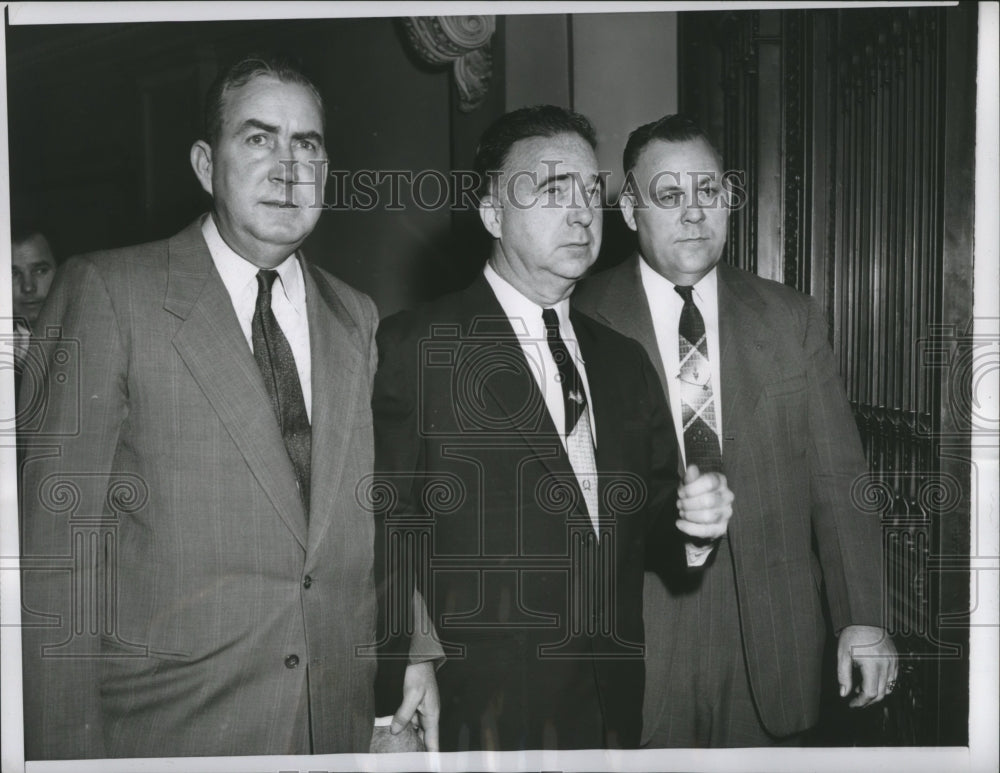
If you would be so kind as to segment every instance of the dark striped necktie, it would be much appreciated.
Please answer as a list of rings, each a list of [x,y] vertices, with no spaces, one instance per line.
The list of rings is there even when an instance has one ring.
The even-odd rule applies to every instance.
[[[262,270],[257,273],[258,295],[251,327],[254,357],[261,371],[269,398],[279,423],[284,443],[294,470],[307,518],[309,513],[311,451],[311,431],[297,368],[291,348],[277,321],[271,308],[271,290],[278,273],[273,270]]]

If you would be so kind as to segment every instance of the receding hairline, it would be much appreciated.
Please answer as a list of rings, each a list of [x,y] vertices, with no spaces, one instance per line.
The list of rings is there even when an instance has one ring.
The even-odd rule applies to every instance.
[[[635,170],[641,163],[645,155],[658,144],[667,145],[679,145],[699,143],[705,147],[713,158],[720,174],[724,173],[722,156],[712,143],[700,136],[676,140],[666,139],[659,137],[653,137],[642,146],[636,155],[633,167],[629,170],[625,170],[626,174],[630,173],[635,174]],[[669,170],[678,172],[701,171],[712,171],[710,170]]]
[[[249,88],[261,80],[269,80],[284,86],[295,87],[299,89],[310,96],[317,110],[322,126],[325,121],[323,101],[316,91],[308,85],[291,79],[285,79],[274,73],[262,71],[253,75],[243,83],[232,85],[227,84],[220,93],[222,107],[221,116],[226,119],[226,111],[229,107],[231,95],[241,90]]]
[[[289,77],[283,77],[281,72],[269,67],[262,67],[235,83],[227,81],[213,94],[214,86],[207,96],[204,139],[213,149],[223,135],[232,118],[229,114],[232,96],[239,91],[250,87],[260,79],[268,79],[277,84],[288,86],[297,86],[312,97],[319,119],[319,133],[325,144],[326,124],[325,103],[317,87],[298,70],[293,70]],[[247,61],[261,61],[255,59]]]
[[[588,139],[579,133],[571,130],[566,130],[551,134],[537,134],[515,140],[508,149],[503,159],[501,168],[496,170],[489,170],[490,176],[490,193],[494,193],[494,187],[500,177],[508,176],[524,171],[534,171],[534,169],[528,169],[526,164],[511,165],[515,156],[524,145],[533,141],[546,141],[555,142],[563,138],[570,138],[577,141],[591,153],[596,161],[596,151]],[[564,159],[552,158],[551,161],[562,163]],[[538,159],[539,163],[548,159],[543,157]]]

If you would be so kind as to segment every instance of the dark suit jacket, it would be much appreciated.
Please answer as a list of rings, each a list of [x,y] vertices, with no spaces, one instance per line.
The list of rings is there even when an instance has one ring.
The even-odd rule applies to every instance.
[[[309,522],[262,378],[196,222],[169,240],[75,258],[61,267],[38,329],[61,325],[60,344],[50,344],[48,394],[43,418],[27,440],[35,445],[24,471],[25,726],[28,758],[306,753],[315,752],[367,752],[372,731],[374,660],[356,657],[355,647],[374,641],[373,518],[355,497],[355,488],[374,464],[370,401],[376,358],[376,311],[371,300],[310,264],[303,263],[312,365],[312,486]]]
[[[448,657],[438,674],[442,700],[441,749],[635,747],[639,740],[643,678],[641,596],[643,551],[647,538],[661,540],[665,550],[675,550],[676,445],[660,387],[649,359],[638,345],[574,311],[572,321],[586,365],[596,423],[602,542],[599,558],[591,539],[594,532],[569,462],[511,325],[482,275],[468,288],[417,310],[383,320],[379,334],[380,363],[375,386],[376,465],[383,487],[387,561],[391,570],[411,561]],[[394,592],[406,611],[409,588]],[[390,680],[388,710],[400,688]],[[391,661],[380,667],[380,679],[393,670]],[[406,653],[404,643],[393,650],[398,658]]]
[[[724,472],[735,499],[729,534],[745,652],[752,690],[765,727],[778,737],[813,726],[818,716],[822,654],[827,633],[821,603],[821,587],[824,591],[835,631],[849,624],[882,625],[882,557],[878,519],[852,506],[852,484],[868,471],[858,434],[827,339],[827,324],[819,303],[797,291],[720,263],[718,274]],[[666,395],[666,380],[639,271],[637,255],[620,266],[587,279],[572,296],[577,308],[641,343],[656,365]],[[647,684],[651,692],[662,682],[670,633],[671,592],[652,574],[646,582]],[[645,737],[653,731],[661,707],[647,701]]]

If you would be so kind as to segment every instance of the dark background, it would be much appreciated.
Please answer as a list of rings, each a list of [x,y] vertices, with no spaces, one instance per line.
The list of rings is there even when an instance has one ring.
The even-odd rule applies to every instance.
[[[327,109],[327,144],[333,170],[449,170],[452,166],[450,73],[447,69],[423,67],[407,54],[400,30],[391,19],[307,20],[11,27],[7,28],[11,184],[15,213],[39,221],[59,256],[172,236],[210,206],[188,163],[188,151],[201,132],[204,93],[219,69],[248,51],[272,50],[297,56],[324,95]],[[429,272],[443,277],[481,263],[483,243],[455,248],[449,210],[421,211],[409,207],[401,211],[325,212],[305,247],[311,259],[377,299],[383,311],[395,310],[423,292],[417,279]]]

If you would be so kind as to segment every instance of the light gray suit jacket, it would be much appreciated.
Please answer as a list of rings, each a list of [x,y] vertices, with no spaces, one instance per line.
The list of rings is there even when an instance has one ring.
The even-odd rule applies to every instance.
[[[878,516],[859,511],[852,502],[852,485],[868,471],[857,430],[827,339],[826,321],[819,302],[790,288],[720,263],[718,277],[724,472],[735,498],[728,532],[739,604],[742,638],[752,691],[766,729],[778,737],[813,726],[818,718],[822,654],[827,634],[820,591],[825,592],[834,631],[855,623],[882,627],[882,554]],[[638,255],[619,266],[589,278],[572,295],[576,307],[643,345],[657,369],[667,395],[665,373],[639,271]],[[663,707],[656,702],[657,686],[663,682],[671,640],[671,590],[654,574],[647,574],[644,592],[647,680],[643,740],[653,735]]]
[[[376,310],[370,299],[308,263],[303,263],[312,365],[312,490],[308,522],[285,447],[259,371],[196,222],[171,239],[72,259],[61,268],[38,328],[62,328],[46,359],[45,400],[26,442],[33,443],[23,469],[26,748],[29,759],[93,757],[367,752],[372,731],[374,662],[356,649],[374,641],[373,519],[354,492],[374,465],[370,399],[376,360]]]

